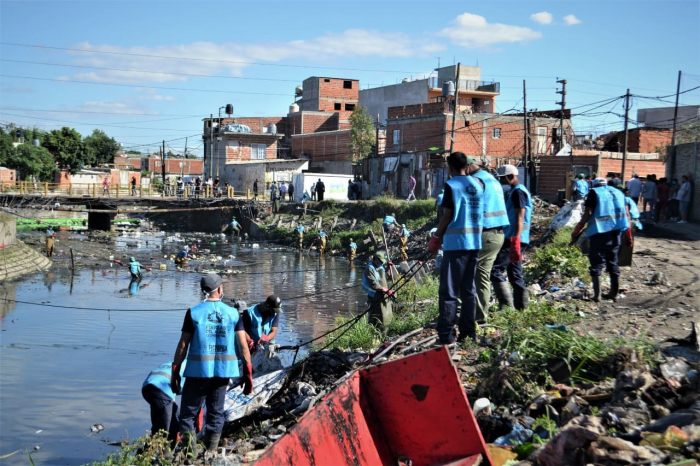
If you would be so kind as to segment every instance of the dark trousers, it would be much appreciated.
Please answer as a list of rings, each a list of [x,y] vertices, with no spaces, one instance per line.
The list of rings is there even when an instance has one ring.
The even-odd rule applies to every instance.
[[[492,269],[490,278],[492,283],[509,281],[514,289],[525,290],[526,286],[524,281],[523,274],[522,261],[515,264],[510,263],[510,240],[506,238],[497,256]],[[524,253],[528,245],[521,243],[521,251]]]
[[[317,197],[318,201],[323,201],[324,199],[324,192],[320,191],[317,191]]]
[[[617,231],[595,234],[589,238],[589,259],[590,265],[589,269],[591,276],[601,276],[604,264],[609,275],[614,276],[619,276],[620,274],[618,263],[618,256],[620,244],[620,233]]]
[[[208,432],[215,433],[221,433],[225,422],[224,405],[227,386],[230,378],[203,378],[187,377],[182,392],[180,423],[183,432],[193,432],[195,429],[194,423],[201,407],[206,404],[206,414],[205,425]]]
[[[159,431],[164,430],[168,432],[168,439],[172,441],[175,440],[180,430],[180,426],[177,415],[178,405],[164,393],[153,385],[146,385],[142,390],[142,397],[149,403],[152,427],[151,428],[151,434],[154,435]]]
[[[439,314],[437,326],[437,330],[440,342],[446,344],[455,341],[455,332],[454,328],[457,318],[458,300],[461,299],[461,311],[458,325],[460,333],[460,338],[472,338],[476,336],[475,316],[476,308],[476,293],[475,278],[479,250],[463,250],[461,251],[444,251],[440,272],[439,299]]]

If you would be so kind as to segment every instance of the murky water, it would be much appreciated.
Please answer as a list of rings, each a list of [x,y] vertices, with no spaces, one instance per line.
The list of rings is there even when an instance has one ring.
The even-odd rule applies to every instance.
[[[142,312],[122,312],[55,308],[30,304],[0,302],[0,456],[22,450],[0,463],[11,465],[28,464],[25,448],[29,449],[36,464],[54,465],[87,463],[104,457],[116,449],[106,443],[141,436],[150,426],[148,405],[141,397],[141,384],[150,370],[171,358],[174,353],[186,308],[199,302],[199,273],[175,272],[170,261],[168,270],[145,274],[139,288],[131,287],[127,268],[105,266],[78,270],[71,281],[69,271],[60,267],[16,285],[0,288],[0,297],[27,302],[88,308],[146,310]],[[365,298],[359,287],[315,296],[297,297],[360,284],[361,268],[349,269],[346,260],[300,255],[291,251],[277,251],[220,243],[215,246],[207,245],[213,253],[223,256],[234,255],[237,260],[224,268],[247,271],[225,281],[226,298],[243,298],[251,305],[276,292],[282,299],[284,311],[277,340],[282,346],[307,340],[332,326],[334,317],[362,310]],[[140,255],[151,253],[164,261],[163,254],[177,252],[179,244],[167,242],[165,236],[120,239],[104,248],[119,252]],[[91,434],[90,426],[97,423],[104,425],[104,432]]]

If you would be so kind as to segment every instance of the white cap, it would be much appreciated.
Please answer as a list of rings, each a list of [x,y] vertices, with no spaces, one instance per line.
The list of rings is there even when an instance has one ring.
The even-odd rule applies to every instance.
[[[508,164],[501,166],[498,170],[498,176],[501,177],[511,175],[518,175],[518,171],[516,167],[512,165]]]
[[[607,185],[607,180],[604,178],[597,178],[593,180],[592,184],[594,187],[603,186]]]

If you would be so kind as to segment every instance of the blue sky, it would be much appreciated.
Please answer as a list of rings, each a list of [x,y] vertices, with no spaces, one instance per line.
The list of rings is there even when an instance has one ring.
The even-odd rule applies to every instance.
[[[700,85],[700,1],[490,1],[470,2],[354,1],[295,2],[266,0],[253,2],[156,1],[0,2],[0,121],[51,129],[68,125],[87,135],[97,126],[128,147],[157,150],[157,142],[166,139],[174,150],[182,150],[187,135],[190,148],[201,145],[201,119],[232,102],[237,116],[284,115],[293,99],[294,87],[310,76],[329,76],[359,79],[363,88],[425,76],[440,64],[481,65],[483,79],[501,82],[501,96],[496,99],[499,111],[522,107],[522,79],[528,80],[528,108],[553,109],[559,96],[555,94],[557,77],[568,79],[568,107],[577,107],[623,95],[629,86],[633,94],[650,97],[674,94],[678,70],[684,70],[683,90]],[[622,103],[613,102],[576,119],[574,129],[580,134],[621,128]],[[636,108],[665,106],[669,103],[635,97],[630,115],[636,117]],[[700,104],[700,90],[684,94],[681,103]],[[41,45],[55,49],[10,45]]]

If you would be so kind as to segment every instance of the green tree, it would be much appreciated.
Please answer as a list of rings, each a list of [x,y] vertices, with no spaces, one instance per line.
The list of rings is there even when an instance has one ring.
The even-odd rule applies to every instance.
[[[61,169],[68,169],[73,173],[81,169],[82,167],[92,165],[95,160],[94,155],[84,142],[81,135],[75,129],[64,127],[59,130],[53,130],[45,135],[42,144],[54,157]]]
[[[356,106],[350,118],[351,129],[350,132],[350,142],[348,146],[351,152],[349,157],[353,162],[357,162],[370,154],[375,143],[375,130],[371,116],[366,113],[366,109],[360,106]]]
[[[94,159],[94,163],[98,164],[112,163],[119,150],[119,145],[115,139],[110,137],[105,133],[99,129],[95,129],[92,134],[84,139],[84,142]]]
[[[56,169],[56,165],[55,160],[51,153],[44,147],[36,147],[29,143],[25,143],[15,148],[8,158],[5,163],[8,168],[12,168],[19,171],[21,177],[25,180],[34,175],[38,180],[53,182]]]
[[[7,161],[12,154],[14,149],[13,144],[13,138],[11,134],[0,127],[0,166],[7,166]]]

